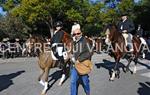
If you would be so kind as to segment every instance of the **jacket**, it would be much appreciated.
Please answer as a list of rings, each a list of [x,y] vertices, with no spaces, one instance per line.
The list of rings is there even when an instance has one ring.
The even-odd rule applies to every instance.
[[[77,61],[81,62],[88,59],[90,60],[91,59],[91,55],[92,55],[90,51],[90,48],[88,48],[88,44],[85,37],[82,36],[79,41],[75,42],[74,43],[74,49],[73,53],[74,53],[75,60],[79,60]]]
[[[144,35],[143,29],[140,29],[136,31],[136,35],[140,36],[138,37],[143,37]]]
[[[64,34],[63,30],[60,30],[56,32],[53,36],[51,40],[51,44],[56,43],[62,43],[62,41]]]
[[[127,19],[123,22],[124,21],[120,21],[118,24],[118,29],[121,33],[123,30],[127,30],[128,33],[132,33],[133,30],[135,30],[135,28],[134,24],[131,20]]]

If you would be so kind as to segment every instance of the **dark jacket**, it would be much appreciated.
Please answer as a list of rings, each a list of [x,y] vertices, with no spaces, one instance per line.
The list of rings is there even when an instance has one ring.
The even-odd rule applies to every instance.
[[[51,44],[56,43],[62,43],[62,40],[64,35],[64,31],[62,30],[60,30],[56,32],[53,36],[51,40]]]
[[[120,21],[118,24],[118,30],[122,32],[123,30],[127,30],[128,33],[132,33],[133,29],[134,31],[135,29],[134,23],[130,20],[128,19],[123,22],[124,21]],[[122,25],[122,30],[121,28]]]
[[[136,35],[140,36],[138,37],[143,37],[144,35],[143,29],[142,28],[136,31]]]
[[[88,45],[85,37],[81,37],[79,41],[78,42],[74,42],[74,55],[76,60],[80,60],[78,61],[81,62],[87,59],[89,59],[90,61],[91,57],[91,53],[89,47],[88,49]]]

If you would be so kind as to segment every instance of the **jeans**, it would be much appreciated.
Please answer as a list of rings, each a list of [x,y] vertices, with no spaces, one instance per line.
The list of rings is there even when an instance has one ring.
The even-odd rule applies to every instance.
[[[90,89],[89,80],[89,76],[87,75],[82,75],[82,76],[78,74],[76,69],[73,67],[71,70],[71,95],[78,95],[78,80],[81,79],[82,83],[82,85],[86,94],[86,95],[90,95]]]

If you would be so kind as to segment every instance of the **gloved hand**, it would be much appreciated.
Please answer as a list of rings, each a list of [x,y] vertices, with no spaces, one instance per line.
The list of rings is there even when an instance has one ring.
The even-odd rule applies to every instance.
[[[75,57],[72,57],[71,60],[73,63],[76,63]]]
[[[127,33],[127,30],[124,30],[121,32],[126,33]]]
[[[52,47],[54,47],[58,44],[56,43],[54,43],[53,42]]]

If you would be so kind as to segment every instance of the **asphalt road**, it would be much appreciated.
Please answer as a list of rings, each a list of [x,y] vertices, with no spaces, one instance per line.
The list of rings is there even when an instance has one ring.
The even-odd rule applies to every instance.
[[[138,60],[140,61],[137,68],[137,73],[133,75],[129,72],[125,73],[120,69],[121,70],[120,79],[115,79],[115,81],[111,82],[109,80],[109,71],[113,66],[114,59],[110,57],[106,54],[94,54],[92,58],[92,60],[94,64],[94,68],[90,75],[91,95],[150,95],[150,60]],[[13,59],[0,59],[0,95],[40,95],[41,91],[42,91],[43,87],[38,83],[37,78],[39,74],[39,68],[36,62],[37,62],[37,58],[17,58]],[[50,71],[49,82],[50,87],[47,93],[47,95],[70,95],[70,78],[67,79],[62,86],[58,86],[58,84],[60,76],[60,70],[56,68]],[[79,95],[85,95],[82,87],[80,84],[79,89]],[[128,62],[125,60],[121,60],[121,63],[125,65]],[[133,69],[133,65],[132,63],[130,68],[131,70]]]

